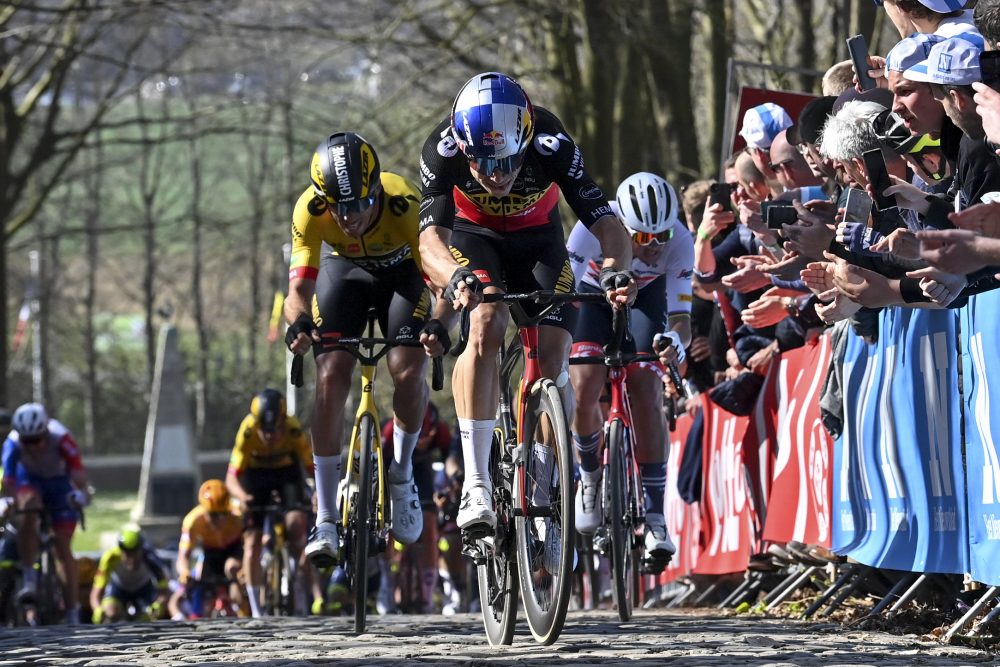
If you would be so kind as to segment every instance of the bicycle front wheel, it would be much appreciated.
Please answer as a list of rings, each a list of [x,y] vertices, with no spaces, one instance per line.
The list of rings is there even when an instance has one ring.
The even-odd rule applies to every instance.
[[[523,431],[525,442],[521,443],[521,468],[515,476],[516,488],[515,498],[523,498],[526,504],[516,521],[518,574],[525,613],[533,636],[542,644],[550,644],[557,639],[563,627],[572,589],[575,534],[573,476],[568,420],[560,395],[551,379],[542,379],[532,387]]]
[[[356,472],[356,488],[353,491],[353,506],[349,514],[349,522],[353,524],[348,530],[351,541],[350,549],[352,561],[350,571],[354,596],[355,632],[359,634],[365,632],[367,608],[368,576],[368,562],[373,530],[372,510],[376,505],[379,491],[374,478],[377,465],[374,459],[377,454],[374,449],[378,436],[376,426],[370,414],[364,414],[361,419],[358,432],[359,444],[359,458],[356,471],[352,468],[356,462],[350,462],[352,473]]]
[[[610,559],[613,598],[621,622],[630,620],[634,602],[633,577],[635,572],[634,551],[634,529],[631,518],[630,502],[633,492],[626,454],[625,445],[626,432],[622,420],[616,419],[611,423],[607,442],[609,462],[605,485],[608,514]]]
[[[478,540],[477,575],[482,615],[487,639],[491,646],[508,645],[512,643],[518,604],[517,571],[514,555],[514,533],[511,475],[504,470],[513,468],[509,461],[504,461],[503,429],[494,429],[490,459],[490,476],[494,486],[493,499],[497,514],[497,526],[493,536]]]

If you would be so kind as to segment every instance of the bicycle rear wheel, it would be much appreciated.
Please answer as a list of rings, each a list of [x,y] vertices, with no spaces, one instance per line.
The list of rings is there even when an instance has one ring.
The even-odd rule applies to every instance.
[[[513,547],[514,541],[513,502],[511,490],[511,461],[504,461],[504,435],[502,429],[494,429],[490,459],[490,476],[494,486],[493,496],[497,519],[497,526],[493,536],[477,540],[478,554],[477,562],[478,584],[483,621],[487,638],[491,646],[511,645],[513,636],[518,603],[517,570]]]
[[[564,624],[573,582],[573,558],[575,535],[573,473],[567,416],[555,384],[548,378],[533,384],[523,430],[526,440],[520,446],[522,467],[515,476],[516,488],[515,498],[524,498],[527,505],[524,512],[516,518],[517,562],[522,599],[529,627],[536,640],[543,644],[550,644],[558,638]],[[551,464],[541,464],[534,451],[534,442],[548,445],[546,456]]]
[[[630,500],[633,496],[632,479],[629,470],[625,447],[626,430],[622,421],[617,419],[611,423],[607,442],[609,466],[606,485],[609,514],[609,546],[611,553],[610,561],[613,597],[621,622],[630,620],[635,598],[635,586],[634,531]]]
[[[359,634],[365,631],[367,608],[368,561],[373,531],[372,511],[376,504],[379,491],[374,480],[376,464],[373,458],[377,455],[374,449],[378,436],[375,424],[370,415],[366,414],[362,416],[358,432],[360,460],[356,471],[353,470],[354,462],[349,462],[357,486],[352,491],[353,507],[350,509],[348,535],[350,539],[349,552],[352,559],[350,573],[354,595],[355,632]]]

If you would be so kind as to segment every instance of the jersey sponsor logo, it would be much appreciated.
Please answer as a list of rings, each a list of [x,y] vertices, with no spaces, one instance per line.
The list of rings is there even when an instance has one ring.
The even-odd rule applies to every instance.
[[[421,218],[419,224],[418,229],[418,233],[423,231],[434,224],[434,218],[432,215],[428,215]]]
[[[604,205],[594,209],[591,214],[592,220],[595,221],[605,216],[610,215],[614,215],[612,210],[609,205]]]
[[[502,198],[483,193],[475,194],[463,192],[462,194],[485,213],[491,215],[498,216],[527,215],[545,194],[545,191],[527,195],[512,193]]]
[[[503,133],[497,130],[493,130],[483,134],[482,141],[482,146],[501,147],[506,146],[506,141]]]
[[[678,273],[678,277],[682,279],[690,279],[693,274],[693,269],[685,269]]]
[[[488,271],[484,269],[477,269],[473,271],[474,275],[484,284],[490,284],[493,282],[491,277]]]
[[[396,336],[397,338],[402,339],[413,338],[412,328],[407,325],[402,325],[398,330]]]
[[[578,146],[574,146],[574,155],[567,173],[570,177],[578,180],[582,178],[584,174],[584,164],[581,151]]]
[[[318,217],[327,211],[327,205],[325,201],[322,197],[316,196],[309,201],[307,205],[307,211],[311,216]]]
[[[339,191],[342,197],[347,197],[351,195],[350,177],[347,169],[346,150],[344,146],[340,145],[332,147],[331,151],[333,158],[333,162],[335,177],[337,181]]]
[[[579,193],[580,196],[585,199],[598,199],[603,198],[603,194],[600,188],[595,184],[589,184],[580,188]]]
[[[391,212],[397,216],[401,216],[409,209],[409,204],[404,196],[396,195],[389,198],[388,206]]]
[[[457,143],[449,130],[446,131],[442,136],[437,145],[437,152],[442,156],[448,158],[455,156],[458,152],[458,147]]]
[[[573,273],[571,265],[568,259],[563,264],[560,275],[556,282],[554,289],[555,293],[568,293],[572,292],[575,286],[575,277]]]
[[[577,253],[572,251],[568,251],[568,254],[571,261],[578,264],[582,264],[586,261],[585,257]]]
[[[559,151],[561,144],[561,140],[569,142],[570,138],[561,132],[555,135],[541,133],[535,136],[534,144],[537,151],[542,154],[547,156],[552,155]]]
[[[430,169],[426,164],[422,156],[419,165],[420,170],[421,174],[421,179],[422,183],[426,186],[436,179],[436,176]]]
[[[469,262],[468,258],[465,257],[459,249],[452,246],[449,247],[451,253],[458,264],[463,267],[468,266]]]

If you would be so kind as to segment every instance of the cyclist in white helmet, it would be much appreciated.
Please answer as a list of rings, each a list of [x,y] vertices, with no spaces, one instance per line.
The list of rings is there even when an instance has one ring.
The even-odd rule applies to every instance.
[[[694,246],[690,233],[678,217],[679,202],[673,187],[660,176],[643,171],[627,177],[618,188],[612,207],[632,236],[632,273],[640,290],[630,313],[633,344],[622,347],[626,351],[654,353],[654,338],[666,335],[675,351],[664,351],[662,357],[683,362],[684,349],[691,341],[692,272],[694,261]],[[669,443],[662,408],[663,365],[643,362],[628,367],[629,398],[643,486],[647,496],[645,545],[651,569],[662,569],[676,550],[666,531],[663,508]],[[592,533],[602,521],[598,496],[602,474],[602,430],[604,419],[598,402],[608,373],[602,365],[574,365],[570,373],[578,405],[572,433],[581,471],[581,482],[576,495],[576,525],[581,533]],[[574,338],[573,357],[603,356],[602,347],[612,336],[612,310],[604,303],[582,303]],[[585,226],[578,222],[569,236],[567,248],[579,291],[599,291],[598,275],[602,259],[598,242]]]

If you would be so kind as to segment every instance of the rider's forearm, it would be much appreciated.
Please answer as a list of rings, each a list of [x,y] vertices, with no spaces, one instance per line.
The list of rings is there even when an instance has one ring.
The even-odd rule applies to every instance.
[[[668,316],[668,325],[670,330],[676,333],[680,336],[682,345],[686,348],[690,346],[692,340],[691,319],[690,314],[686,313],[680,313]]]
[[[74,470],[70,472],[70,478],[75,488],[83,492],[89,502],[91,498],[89,481],[84,470]]]
[[[293,279],[289,286],[289,291],[284,303],[283,311],[287,324],[293,324],[301,314],[311,315],[311,303],[315,285],[315,281],[303,279]]]
[[[618,270],[628,270],[632,263],[632,249],[631,240],[622,223],[615,217],[609,215],[599,219],[590,227],[590,231],[596,236],[600,243],[603,260],[602,268],[608,267]]]
[[[449,282],[453,273],[459,265],[452,254],[449,246],[451,234],[451,230],[442,226],[429,226],[419,234],[419,251],[422,267],[431,282],[435,292],[440,293]]]

